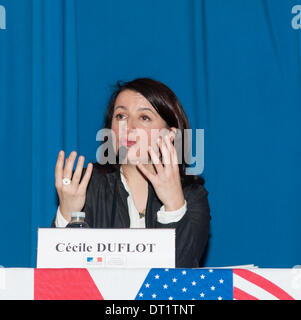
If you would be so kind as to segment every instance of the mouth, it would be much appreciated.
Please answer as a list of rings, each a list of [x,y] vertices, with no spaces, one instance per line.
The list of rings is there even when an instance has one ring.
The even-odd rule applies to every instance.
[[[120,144],[123,146],[131,147],[132,146],[137,143],[136,142],[136,141],[133,140],[121,139]]]
[[[127,146],[130,147],[135,144],[136,144],[136,141],[132,141],[128,140],[126,143]]]

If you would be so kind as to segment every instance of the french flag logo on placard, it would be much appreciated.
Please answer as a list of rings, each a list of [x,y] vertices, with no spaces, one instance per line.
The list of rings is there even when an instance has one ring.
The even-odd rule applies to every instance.
[[[86,257],[86,261],[84,261],[88,264],[100,264],[104,263],[104,257]]]

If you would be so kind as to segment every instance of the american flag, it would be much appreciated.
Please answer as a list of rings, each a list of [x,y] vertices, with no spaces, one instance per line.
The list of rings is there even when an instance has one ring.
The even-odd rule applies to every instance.
[[[261,269],[257,270],[237,269],[233,269],[233,299],[236,300],[294,300],[293,296],[291,295],[285,290],[278,285],[273,281],[273,272],[276,276],[276,280],[281,283],[281,273],[276,270],[267,270]],[[291,281],[285,280],[283,284],[289,287],[293,284],[294,277],[293,276]],[[301,293],[301,287],[299,287],[300,291]]]
[[[206,269],[159,269],[153,268],[149,273],[139,290],[135,299],[138,300],[233,300],[233,277],[232,270]]]

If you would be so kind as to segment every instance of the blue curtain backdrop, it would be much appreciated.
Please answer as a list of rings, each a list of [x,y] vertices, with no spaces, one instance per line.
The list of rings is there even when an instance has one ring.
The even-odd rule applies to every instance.
[[[221,266],[253,263],[262,267],[290,267],[301,263],[301,125],[301,32],[299,15],[292,13],[293,6],[301,4],[301,0],[143,0],[0,0],[0,110],[1,184],[0,265],[7,267],[35,267],[36,261],[37,227],[49,227],[57,208],[57,198],[54,183],[54,170],[58,151],[63,148],[68,155],[73,149],[86,157],[86,162],[95,161],[97,148],[96,133],[102,126],[107,102],[112,89],[117,80],[130,80],[137,77],[151,77],[166,83],[178,96],[187,112],[192,128],[200,128],[205,130],[205,163],[203,175],[206,181],[212,216],[211,233],[204,266]]]

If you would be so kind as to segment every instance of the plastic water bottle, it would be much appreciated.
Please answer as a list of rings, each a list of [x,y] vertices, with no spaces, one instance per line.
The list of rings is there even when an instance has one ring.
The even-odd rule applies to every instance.
[[[85,217],[85,212],[72,212],[71,216],[71,220],[69,224],[65,227],[70,228],[89,228],[89,225],[84,221]]]

